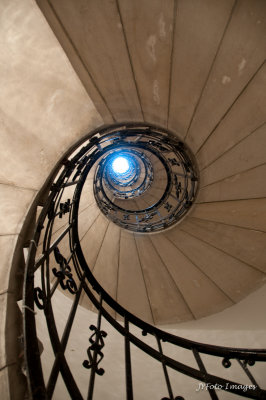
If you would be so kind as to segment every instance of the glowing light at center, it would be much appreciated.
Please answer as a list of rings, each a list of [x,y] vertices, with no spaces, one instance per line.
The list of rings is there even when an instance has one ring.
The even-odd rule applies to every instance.
[[[129,169],[129,165],[128,160],[124,157],[118,156],[120,157],[115,158],[115,159],[112,163],[112,168],[115,173],[122,174],[126,173]]]

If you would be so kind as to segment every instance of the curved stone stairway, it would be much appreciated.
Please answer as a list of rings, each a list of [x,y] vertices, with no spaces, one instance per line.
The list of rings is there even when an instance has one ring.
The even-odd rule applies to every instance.
[[[229,150],[223,152],[216,161],[201,170],[201,178],[200,189],[196,201],[188,215],[175,226],[159,233],[143,234],[134,233],[121,228],[110,221],[100,212],[94,199],[93,188],[94,168],[90,172],[81,195],[79,218],[79,235],[84,255],[96,278],[109,294],[127,309],[149,323],[156,324],[175,323],[203,317],[220,311],[236,303],[265,282],[266,267],[265,262],[266,220],[263,179],[266,157],[264,149],[266,143],[265,126],[262,126]],[[145,207],[153,203],[160,188],[164,188],[164,179],[155,179],[149,190],[134,200],[115,200],[120,204],[127,201],[134,209]],[[52,241],[61,233],[68,222],[67,213],[54,225]],[[66,188],[61,202],[73,197],[74,186]],[[69,252],[67,236],[59,246],[61,253]],[[80,305],[91,309],[92,305],[84,295]],[[252,189],[253,179],[262,180],[255,193]],[[220,152],[220,146],[211,154]],[[254,173],[251,180],[247,176]],[[223,189],[227,184],[227,192]],[[203,156],[205,146],[201,152]]]
[[[158,296],[174,285],[187,314],[183,319],[204,316],[204,308],[197,312],[198,302],[203,301],[204,289],[197,295],[199,278],[187,279],[192,269],[206,278],[220,294],[221,309],[231,304],[263,282],[265,263],[266,202],[265,197],[265,131],[266,87],[265,52],[266,30],[265,26],[266,4],[264,0],[124,0],[82,1],[36,0],[70,60],[65,55],[34,1],[7,0],[1,3],[2,67],[4,82],[1,99],[2,141],[2,200],[1,204],[2,238],[1,312],[3,324],[1,370],[1,390],[6,398],[8,380],[10,397],[19,389],[20,360],[17,339],[21,333],[16,301],[22,294],[14,295],[21,281],[24,265],[22,253],[23,241],[19,233],[29,206],[56,162],[69,147],[84,134],[102,124],[125,121],[140,121],[155,123],[174,132],[193,150],[199,166],[201,181],[197,203],[183,222],[163,234],[139,235],[120,230],[100,214],[87,185],[88,197],[83,199],[80,214],[80,233],[97,274],[101,262],[104,267],[112,265],[120,284],[109,289],[127,307],[148,321],[161,323],[156,310],[173,310],[168,298]],[[254,300],[259,291],[228,311],[229,319],[222,312],[209,319],[187,323],[192,329],[181,336],[216,344],[265,348],[263,308],[263,296]],[[68,219],[65,214],[54,228],[54,238],[60,233]],[[64,291],[57,305],[65,317],[67,299]],[[150,387],[156,392],[157,377],[150,367]],[[229,330],[225,342],[216,332],[217,327]],[[157,288],[151,288],[157,267],[162,267],[156,281]],[[174,309],[173,315],[163,315],[162,321],[178,319]],[[143,371],[138,363],[136,368],[146,380],[148,367]],[[84,350],[87,346],[87,320],[84,329]],[[253,275],[252,281],[241,281],[247,272]],[[107,262],[103,245],[111,248]],[[170,266],[177,253],[181,262]],[[119,240],[119,253],[111,253]],[[180,376],[179,387],[184,387],[184,377]],[[88,311],[81,307],[83,321]],[[211,297],[205,312],[214,304]],[[83,297],[82,306],[91,307]],[[75,343],[80,332],[77,324]],[[162,275],[168,279],[168,287],[162,279]],[[247,328],[250,340],[245,341]],[[76,364],[79,369],[82,353]],[[206,327],[200,334],[197,328]],[[69,60],[77,74],[72,70]]]
[[[88,92],[106,123],[125,121],[148,121],[171,129],[194,153],[199,167],[200,187],[196,201],[190,213],[177,225],[163,232],[152,234],[138,234],[123,230],[106,219],[97,208],[92,191],[92,174],[88,180],[81,200],[79,230],[83,252],[95,276],[112,297],[142,319],[155,324],[172,323],[200,318],[215,313],[233,305],[265,282],[266,264],[266,187],[265,183],[266,165],[266,77],[265,52],[266,30],[265,26],[266,14],[265,1],[251,1],[147,1],[75,2],[49,2],[42,0],[39,4]],[[154,191],[140,198],[132,207],[147,206],[160,186],[159,176]],[[68,216],[64,216],[56,228],[60,232]],[[91,307],[84,296],[80,303],[85,307]]]
[[[224,196],[223,186],[228,180],[228,186],[234,190],[234,180],[243,180],[242,189],[250,190],[250,184],[244,179],[252,157],[246,157],[244,172],[214,183],[217,187],[216,199],[212,199],[213,187],[203,186],[204,178],[202,178],[198,198],[190,214],[179,224],[163,233],[151,234],[138,234],[123,230],[109,221],[95,209],[95,204],[90,205],[85,212],[87,216],[81,219],[79,228],[82,235],[87,217],[91,224],[82,239],[82,248],[87,261],[96,277],[105,289],[122,305],[146,321],[157,324],[195,319],[217,312],[236,303],[256,288],[264,283],[266,270],[265,259],[265,245],[266,235],[262,226],[265,216],[259,207],[266,203],[263,199],[248,199],[248,192],[243,200],[236,192],[235,196],[228,194],[222,202],[219,197]],[[251,143],[261,148],[266,145],[265,128],[264,135],[259,142],[257,133],[220,157],[216,172],[213,164],[211,169],[220,175],[223,164],[236,163],[244,157],[243,148],[250,149]],[[262,182],[261,191],[265,190],[263,183],[263,167],[258,167]],[[87,205],[91,198],[88,192]],[[203,176],[207,176],[207,168]],[[144,204],[148,201],[143,197]],[[264,163],[266,157],[264,152]]]

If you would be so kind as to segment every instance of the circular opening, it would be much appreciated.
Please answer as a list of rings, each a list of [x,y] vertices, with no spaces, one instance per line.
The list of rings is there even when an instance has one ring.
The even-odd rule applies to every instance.
[[[128,160],[125,157],[119,156],[112,162],[112,167],[113,171],[117,174],[122,174],[126,173],[129,169],[129,164]]]
[[[92,154],[95,154],[95,160],[96,166],[93,180],[94,184],[93,191],[97,205],[104,215],[117,225],[127,230],[144,233],[152,233],[166,229],[178,222],[184,217],[194,203],[198,190],[198,170],[193,156],[185,144],[169,132],[157,127],[129,125],[118,128],[115,126],[104,135],[97,139],[97,149],[93,142],[88,144],[92,146]],[[94,164],[92,159],[90,166]]]

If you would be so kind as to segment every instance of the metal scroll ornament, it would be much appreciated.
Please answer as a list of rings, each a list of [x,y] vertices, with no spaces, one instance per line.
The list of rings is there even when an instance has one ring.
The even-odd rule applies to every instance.
[[[98,366],[104,357],[102,350],[105,344],[104,343],[104,339],[107,335],[108,334],[104,331],[99,329],[95,326],[91,324],[90,328],[93,332],[94,333],[90,336],[89,341],[91,344],[87,350],[88,360],[84,360],[83,365],[84,367],[88,369],[93,368],[95,369],[95,373],[101,376],[105,372],[103,368],[99,368]]]
[[[117,129],[98,139],[97,145],[94,180],[94,194],[98,207],[106,217],[122,228],[137,232],[154,232],[162,230],[171,226],[183,218],[194,202],[198,187],[198,174],[194,158],[187,147],[175,137],[162,130],[149,128],[132,126]],[[126,159],[128,167],[125,171],[120,172],[113,169],[113,164],[117,157]]]
[[[143,321],[118,304],[104,289],[94,276],[83,254],[80,242],[78,224],[82,217],[80,204],[86,200],[86,183],[90,190],[93,182],[93,192],[99,208],[105,216],[123,228],[138,232],[156,232],[171,226],[180,220],[188,212],[196,197],[198,185],[197,169],[193,157],[183,144],[164,130],[154,126],[145,126],[137,124],[128,124],[105,127],[93,133],[61,163],[56,175],[34,207],[34,213],[40,212],[33,236],[30,242],[28,258],[25,268],[23,303],[24,351],[30,398],[45,400],[53,398],[59,376],[61,376],[70,398],[80,400],[84,398],[76,379],[76,364],[71,365],[69,338],[72,334],[79,303],[82,295],[87,296],[97,311],[97,323],[90,326],[89,346],[86,350],[86,356],[79,359],[88,372],[88,394],[86,398],[90,400],[94,398],[95,377],[104,375],[104,350],[113,343],[101,327],[101,321],[104,317],[107,333],[110,327],[121,335],[124,354],[124,372],[120,379],[126,378],[126,392],[124,398],[132,400],[135,385],[132,373],[134,360],[131,356],[131,347],[135,346],[161,365],[165,393],[162,400],[184,400],[181,393],[176,397],[169,369],[192,378],[192,393],[195,393],[195,381],[204,386],[204,394],[212,399],[218,399],[222,390],[250,399],[266,399],[266,390],[261,388],[255,376],[260,365],[266,365],[266,349],[248,349],[224,347],[200,343],[173,335]],[[46,368],[47,382],[43,376],[42,363],[45,358],[40,358],[39,343],[37,333],[43,331],[43,324],[40,318],[36,318],[36,307],[44,312],[51,345],[47,347],[50,361],[50,347],[54,352],[53,363]],[[62,336],[58,334],[57,324],[62,324],[62,317],[57,321],[54,309],[58,303],[52,299],[58,289],[71,294],[72,306],[67,316]],[[227,378],[213,374],[205,363],[206,356],[211,356],[216,364],[232,371]],[[174,358],[172,346],[192,355],[186,363]],[[113,167],[117,156],[126,160],[121,170]],[[232,381],[236,368],[241,369],[240,379]],[[144,337],[149,335],[152,340],[140,340],[140,331]],[[86,207],[84,212],[93,212]],[[190,362],[195,357],[195,366]],[[167,343],[171,345],[169,355]]]

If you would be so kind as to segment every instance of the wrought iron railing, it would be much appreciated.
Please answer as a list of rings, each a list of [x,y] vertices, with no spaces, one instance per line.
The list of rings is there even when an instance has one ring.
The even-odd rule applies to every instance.
[[[97,170],[94,177],[94,195],[99,208],[108,218],[123,228],[138,232],[155,232],[169,227],[181,219],[187,212],[193,203],[196,195],[198,178],[195,163],[191,154],[184,144],[168,134],[163,130],[156,128],[131,125],[115,129],[97,138],[97,147],[93,154],[94,163],[98,158]],[[154,179],[159,182],[155,175],[159,172],[165,174],[163,181],[165,185],[159,194],[155,196],[152,202],[144,208],[139,209],[136,204],[136,208],[127,208],[128,201],[117,204],[116,199],[135,199],[137,204],[137,197],[146,195],[154,185]],[[128,158],[130,167],[126,174],[117,176],[111,169],[112,161],[117,154]],[[90,168],[86,167],[82,172],[78,187],[81,191]],[[153,157],[153,162],[149,161]]]
[[[53,397],[56,384],[60,373],[71,399],[80,399],[84,398],[71,370],[71,365],[65,354],[81,296],[85,293],[97,311],[95,315],[96,323],[88,320],[88,327],[91,331],[88,348],[84,350],[84,358],[80,360],[80,368],[87,368],[90,372],[88,379],[88,400],[93,398],[95,382],[104,374],[104,349],[107,332],[101,328],[103,318],[120,334],[124,344],[125,361],[124,366],[126,389],[123,399],[133,399],[134,387],[132,377],[132,360],[131,356],[132,346],[136,346],[150,357],[158,361],[161,366],[165,385],[165,399],[180,400],[184,398],[174,391],[169,371],[172,370],[204,383],[206,391],[212,399],[217,399],[221,389],[251,399],[266,399],[266,392],[259,385],[252,372],[252,365],[266,361],[266,349],[231,348],[204,344],[173,335],[143,321],[119,305],[104,289],[94,277],[84,257],[80,243],[78,230],[79,208],[83,185],[92,169],[107,153],[112,155],[116,148],[121,149],[123,139],[128,150],[131,145],[127,139],[134,136],[134,147],[140,149],[152,130],[154,135],[164,135],[164,140],[158,144],[152,136],[145,142],[150,146],[160,148],[161,153],[165,152],[171,140],[165,133],[154,127],[145,128],[146,132],[141,131],[141,138],[136,138],[137,125],[105,128],[86,139],[83,145],[63,162],[43,204],[29,249],[26,267],[23,298],[25,359],[30,396],[35,399],[49,399]],[[50,341],[54,354],[53,362],[45,382],[43,374],[36,323],[36,310],[45,316]],[[58,289],[68,294],[73,300],[71,309],[66,321],[62,336],[59,335],[53,302],[53,297]],[[214,356],[217,363],[228,369],[235,360],[244,374],[239,381],[218,376],[209,371],[204,360],[204,355]],[[163,347],[166,343],[188,350],[196,361],[196,366],[166,354]],[[152,346],[144,340],[145,335],[156,339],[156,346]],[[187,174],[195,178],[194,169],[188,166]],[[142,330],[143,340],[135,333],[134,328]],[[128,137],[121,135],[122,131],[128,130]],[[68,197],[72,190],[72,198]],[[66,251],[66,241],[69,245]],[[183,146],[178,144],[179,150]]]

